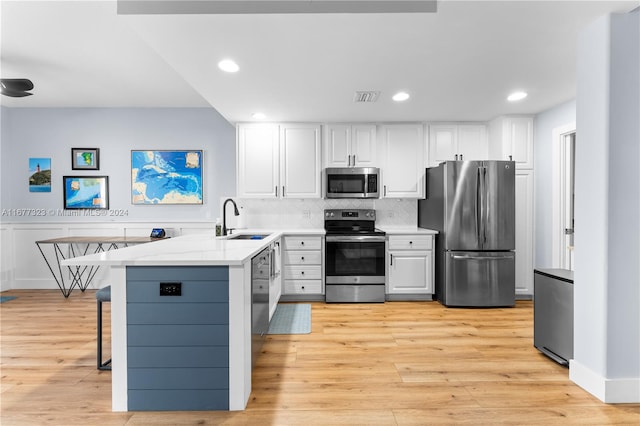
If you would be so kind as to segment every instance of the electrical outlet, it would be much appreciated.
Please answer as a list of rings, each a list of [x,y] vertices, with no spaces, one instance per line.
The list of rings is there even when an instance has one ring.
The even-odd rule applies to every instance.
[[[174,282],[168,283],[166,282],[162,283],[161,281],[160,286],[160,296],[181,296],[181,284],[183,283],[178,282]]]
[[[308,210],[304,210],[303,212],[302,210],[302,215],[304,219],[310,219],[310,211]]]

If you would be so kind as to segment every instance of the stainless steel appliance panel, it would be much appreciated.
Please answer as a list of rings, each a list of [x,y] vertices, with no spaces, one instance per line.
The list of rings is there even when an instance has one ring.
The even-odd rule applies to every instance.
[[[573,315],[574,311],[573,306],[574,295],[573,290],[573,271],[557,269],[541,269],[534,271],[534,346],[543,353],[555,361],[566,366],[573,357],[573,330],[574,326]]]
[[[443,294],[438,295],[446,306],[486,307],[515,306],[515,252],[471,252],[451,251],[446,253],[445,258],[446,275]]]
[[[445,250],[482,250],[481,233],[482,229],[481,200],[482,202],[481,185],[482,181],[481,170],[482,163],[477,161],[456,161],[445,163],[443,167],[445,176],[444,185],[445,217]]]
[[[269,328],[269,293],[271,258],[271,250],[269,246],[253,257],[251,265],[252,297],[251,304],[252,312],[252,365],[254,365],[261,350],[262,345]]]
[[[513,162],[507,161],[485,161],[481,167],[482,182],[480,186],[481,190],[481,207],[482,225],[481,238],[483,250],[515,250],[515,166]]]
[[[346,168],[325,168],[325,175],[326,189],[325,198],[379,198],[379,169],[371,167],[362,168],[354,167]]]
[[[343,303],[347,302],[352,303],[378,303],[385,302],[385,287],[383,282],[382,285],[352,284],[331,285],[326,283],[325,288],[325,300],[329,303]]]

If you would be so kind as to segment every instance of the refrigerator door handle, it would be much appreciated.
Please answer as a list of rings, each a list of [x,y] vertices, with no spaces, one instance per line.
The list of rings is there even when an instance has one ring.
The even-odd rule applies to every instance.
[[[483,221],[482,212],[482,192],[480,166],[477,170],[476,183],[476,196],[475,205],[476,225],[476,229],[477,239],[479,247],[482,247],[482,238],[481,240],[482,232],[482,219]]]
[[[482,229],[482,241],[483,247],[487,243],[486,233],[486,222],[488,219],[488,211],[487,190],[486,179],[487,167],[483,165],[482,170],[482,196],[481,213],[482,219],[481,217]]]
[[[452,258],[457,260],[461,259],[470,260],[486,260],[494,258],[495,257],[483,256],[461,255],[453,255]],[[514,254],[508,253],[510,254],[505,254],[500,256],[496,256],[496,257],[503,258],[509,258],[514,257]]]

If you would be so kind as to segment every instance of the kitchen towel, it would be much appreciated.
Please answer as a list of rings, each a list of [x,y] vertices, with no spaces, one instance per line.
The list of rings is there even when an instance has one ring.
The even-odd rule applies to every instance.
[[[311,304],[301,304],[287,303],[285,304],[278,304],[270,323],[269,327],[268,334],[309,334],[311,331]]]

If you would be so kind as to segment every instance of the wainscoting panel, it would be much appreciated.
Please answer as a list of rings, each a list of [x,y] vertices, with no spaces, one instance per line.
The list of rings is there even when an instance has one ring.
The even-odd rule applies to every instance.
[[[59,289],[35,242],[39,240],[72,236],[149,236],[153,227],[164,228],[167,232],[167,236],[174,237],[187,234],[202,233],[209,233],[213,236],[215,224],[206,222],[195,222],[191,223],[179,222],[150,224],[144,223],[114,222],[98,223],[35,223],[31,224],[19,223],[2,223],[0,230],[0,259],[1,263],[0,274],[0,291],[15,289]],[[101,268],[88,288],[93,289],[101,288],[109,283],[108,268]],[[47,256],[55,262],[55,256],[53,245],[41,245]],[[69,277],[69,272],[65,271],[65,277]],[[90,248],[88,253],[93,253],[93,248]],[[65,256],[70,255],[65,249]],[[79,248],[84,251],[84,246]]]

